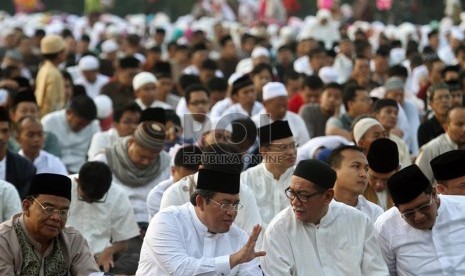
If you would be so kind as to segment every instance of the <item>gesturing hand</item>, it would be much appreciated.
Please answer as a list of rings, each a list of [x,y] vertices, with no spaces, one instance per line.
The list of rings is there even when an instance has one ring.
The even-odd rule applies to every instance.
[[[259,225],[255,225],[249,238],[247,242],[239,251],[235,253],[230,256],[230,262],[231,268],[232,268],[240,264],[248,262],[252,260],[257,257],[265,256],[267,252],[263,251],[255,251],[255,246],[260,233],[262,229],[263,228]]]

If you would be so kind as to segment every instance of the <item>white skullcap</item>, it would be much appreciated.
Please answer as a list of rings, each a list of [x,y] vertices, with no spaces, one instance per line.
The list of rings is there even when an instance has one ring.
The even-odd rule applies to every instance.
[[[266,48],[262,47],[255,47],[251,54],[251,58],[254,59],[262,56],[270,58],[270,54],[269,52]]]
[[[458,27],[455,27],[451,29],[451,36],[456,39],[460,41],[463,41],[465,38],[463,31]]]
[[[396,65],[402,63],[406,58],[406,53],[404,49],[402,48],[393,48],[395,49],[391,49],[390,53],[389,62],[390,66]]]
[[[325,84],[326,84],[333,82],[337,82],[339,77],[337,70],[334,68],[329,66],[325,66],[320,69],[318,75]]]
[[[370,128],[374,126],[378,126],[382,127],[382,125],[376,120],[372,118],[363,118],[356,123],[353,129],[353,134],[356,145],[363,136]]]
[[[251,59],[250,58],[247,58],[240,60],[236,67],[236,72],[243,74],[243,75],[246,74],[250,73],[253,69],[253,63]]]
[[[327,19],[327,20],[331,19],[331,14],[329,10],[325,9],[319,9],[316,15],[317,20],[318,19]]]
[[[133,87],[134,91],[138,90],[138,89],[147,84],[152,83],[156,84],[157,83],[157,79],[156,78],[152,73],[146,72],[140,72],[142,73],[138,73],[133,79]]]
[[[91,55],[87,55],[89,56],[85,56],[80,59],[78,65],[79,70],[84,71],[89,71],[98,70],[99,68],[99,60],[95,57]]]
[[[93,99],[97,109],[97,118],[100,119],[105,119],[109,117],[112,114],[113,110],[112,100],[106,95],[101,94],[96,96]]]
[[[105,41],[104,41],[101,46],[102,52],[105,53],[109,53],[116,52],[119,48],[119,47],[116,41],[112,39],[110,39]]]
[[[146,60],[145,56],[143,54],[139,53],[135,53],[133,56],[137,59],[139,60],[140,64],[145,64]]]
[[[234,72],[228,79],[228,85],[231,86],[232,86],[235,81],[244,75],[245,74],[243,74],[239,72]]]
[[[263,101],[264,101],[278,97],[285,96],[287,97],[288,95],[287,91],[285,87],[282,83],[278,82],[269,82],[263,86]]]

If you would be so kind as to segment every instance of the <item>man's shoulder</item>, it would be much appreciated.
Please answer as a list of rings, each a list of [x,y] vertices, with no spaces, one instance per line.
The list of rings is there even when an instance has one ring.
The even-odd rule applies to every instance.
[[[274,231],[279,228],[287,228],[291,227],[291,226],[296,219],[293,213],[292,206],[290,206],[280,211],[271,221],[267,228],[266,232]]]
[[[31,162],[22,156],[17,153],[11,152],[12,151],[7,151],[7,162],[14,163],[17,165],[19,165],[33,168],[34,166]]]
[[[51,123],[55,123],[59,121],[63,116],[63,119],[65,115],[65,111],[63,110],[57,110],[59,111],[54,111],[45,115],[41,120],[42,124],[45,125]]]
[[[0,224],[0,237],[4,237],[7,238],[8,233],[9,233],[14,230],[13,223],[13,218],[11,218],[1,223]]]
[[[382,232],[387,226],[392,227],[393,227],[394,230],[395,225],[400,220],[398,219],[402,219],[398,209],[394,206],[389,209],[381,214],[377,219],[374,224],[374,228],[377,229],[377,232]]]

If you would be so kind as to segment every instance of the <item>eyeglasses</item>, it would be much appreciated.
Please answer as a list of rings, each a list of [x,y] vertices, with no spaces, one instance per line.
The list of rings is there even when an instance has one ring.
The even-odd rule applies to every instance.
[[[415,215],[416,211],[417,212],[425,213],[430,207],[433,203],[434,202],[433,197],[433,195],[432,194],[429,203],[427,203],[413,210],[404,212],[402,213],[401,214],[404,219],[413,219]]]
[[[239,203],[234,204],[228,203],[224,203],[222,204],[215,201],[211,199],[209,200],[220,206],[220,209],[226,211],[237,211],[241,209],[242,209],[243,205]]]
[[[324,192],[325,191],[316,192],[308,195],[293,191],[289,186],[285,191],[286,196],[290,199],[293,200],[296,198],[302,203],[306,203],[310,200],[309,199],[319,194],[323,194]]]
[[[195,106],[204,105],[208,105],[209,101],[207,100],[199,100],[197,101],[193,101],[189,102],[189,104]]]
[[[298,145],[298,143],[293,142],[289,144],[270,144],[270,147],[273,148],[274,148],[281,152],[284,152],[288,150],[293,150],[293,151],[297,149]]]
[[[40,205],[46,215],[50,216],[54,214],[58,214],[62,219],[66,219],[69,215],[69,209],[64,209],[60,210],[50,206],[44,207],[40,202],[35,199],[37,198],[32,197],[36,203],[37,202]]]

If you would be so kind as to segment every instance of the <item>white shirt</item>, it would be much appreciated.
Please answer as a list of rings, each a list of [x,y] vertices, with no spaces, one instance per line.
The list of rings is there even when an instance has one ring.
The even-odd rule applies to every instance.
[[[48,114],[43,117],[41,121],[44,131],[51,132],[57,136],[62,152],[61,160],[66,165],[68,172],[78,172],[80,168],[85,162],[87,159],[87,152],[93,135],[101,130],[98,120],[94,120],[88,125],[81,130],[77,132],[72,131],[66,119],[66,110],[60,110]]]
[[[86,93],[89,97],[93,98],[100,94],[101,89],[103,86],[109,82],[109,77],[106,76],[102,74],[98,74],[96,79],[95,82],[91,83],[83,76],[79,77],[74,83],[77,84],[82,85],[85,87]]]
[[[232,114],[236,113],[246,115],[244,116],[249,116],[253,117],[254,115],[259,114],[262,109],[263,109],[263,105],[260,102],[256,101],[255,101],[252,109],[251,114],[247,114],[249,113],[238,103],[231,105],[227,110],[226,109],[222,115]]]
[[[98,153],[103,151],[106,148],[110,146],[121,138],[115,128],[110,128],[109,130],[102,132],[98,132],[93,135],[89,148],[87,155],[88,156],[88,160],[92,160],[94,156]]]
[[[136,98],[135,101],[139,106],[142,109],[140,110],[144,110],[150,107],[150,108],[154,108],[159,107],[165,109],[173,109],[173,107],[167,103],[158,100],[154,100],[150,106],[146,106],[142,101],[140,98]]]
[[[34,159],[33,163],[36,168],[36,174],[45,173],[51,173],[64,175],[68,175],[67,169],[63,163],[58,157],[43,150],[40,150],[39,156]],[[29,160],[24,154],[23,150],[21,148],[18,154],[24,157]]]
[[[266,229],[263,246],[263,250],[267,252],[266,256],[261,259],[262,268],[266,275],[324,275],[328,276],[339,275],[368,275],[372,276],[379,275],[389,275],[386,265],[383,260],[379,247],[373,234],[373,225],[365,215],[353,208],[333,200],[329,205],[328,212],[321,220],[319,225],[304,223],[296,219],[291,206],[279,213]]]
[[[180,117],[187,113],[190,113],[190,110],[188,109],[185,97],[181,97],[176,107],[176,114]]]
[[[333,149],[342,145],[353,145],[353,143],[345,138],[338,135],[329,135],[327,136],[322,136],[313,138],[304,144],[298,147],[297,152],[297,158],[296,163],[302,160],[309,159],[314,159],[316,150],[322,147]]]
[[[260,212],[263,230],[264,230],[275,216],[282,210],[289,206],[289,200],[286,196],[284,191],[289,185],[294,171],[294,167],[289,168],[280,176],[279,181],[275,179],[271,172],[266,169],[265,163],[262,163],[241,173],[241,185],[246,184],[252,191],[254,195]]]
[[[374,223],[376,220],[384,211],[381,207],[374,203],[367,200],[363,195],[359,195],[358,198],[357,204],[355,208],[363,213],[368,216],[371,222]]]
[[[291,130],[293,134],[294,140],[300,145],[302,145],[309,141],[310,138],[305,123],[301,117],[293,112],[287,111],[283,119],[282,120],[288,121]],[[267,114],[264,108],[259,114],[255,115],[252,119],[258,128],[265,125],[271,124],[273,121]]]
[[[430,181],[432,184],[435,180],[434,175],[430,163],[430,161],[443,153],[453,150],[457,150],[458,146],[451,140],[447,133],[443,133],[426,144],[421,148],[420,153],[414,163],[417,164],[421,170]]]
[[[163,195],[167,188],[173,184],[173,182],[172,178],[171,178],[161,182],[152,189],[149,193],[147,197],[147,206],[148,216],[149,222],[150,222],[155,214],[159,212],[160,208],[161,202]]]
[[[342,53],[340,53],[336,56],[333,67],[335,68],[338,73],[338,83],[341,84],[345,83],[351,76],[353,67],[353,61]]]
[[[261,224],[261,220],[259,210],[253,193],[247,185],[241,185],[239,197],[240,197],[240,201],[243,207],[238,213],[235,222],[240,228],[250,234],[253,228],[257,224]],[[173,184],[164,192],[159,210],[175,205],[174,206],[182,205],[187,202],[190,202],[190,194],[195,190],[198,173],[185,177]]]
[[[436,221],[431,230],[420,230],[412,227],[403,219],[397,207],[393,207],[380,216],[374,225],[375,229],[375,233],[391,275],[465,275],[465,238],[465,214],[463,211],[465,208],[465,197],[461,196],[448,196],[440,195],[440,204]]]
[[[6,178],[6,153],[4,157],[1,161],[0,159],[0,180],[5,180]]]
[[[212,119],[220,118],[223,114],[229,107],[233,105],[233,101],[232,100],[230,97],[226,97],[226,98],[216,103],[211,109],[210,115]]]
[[[148,215],[146,202],[147,196],[151,189],[164,180],[168,179],[170,175],[170,165],[165,168],[160,168],[160,172],[157,177],[150,182],[143,186],[136,187],[132,187],[128,186],[123,183],[113,174],[113,183],[123,188],[124,192],[128,197],[133,209],[135,217],[137,222],[148,222]],[[108,162],[104,152],[96,155],[93,161],[99,161],[108,164]],[[168,154],[163,151],[159,154]]]
[[[194,119],[190,113],[186,113],[181,117],[180,118],[183,129],[183,138],[186,140],[193,139],[197,142],[201,136],[205,133],[205,130],[210,130],[211,128],[211,124],[212,124],[208,117],[205,118],[204,122],[199,122]]]
[[[213,275],[262,275],[258,258],[230,269],[229,256],[238,251],[246,244],[248,237],[246,233],[234,224],[233,224],[228,232],[216,234],[209,233],[207,227],[199,220],[192,204],[188,202],[180,206],[174,206],[165,209],[156,214],[149,226],[142,246],[139,264],[136,275],[155,275],[159,276],[168,275]]]
[[[0,223],[5,221],[11,218],[15,214],[22,212],[22,206],[20,198],[16,188],[8,182],[0,180]]]
[[[112,242],[117,242],[124,241],[139,235],[139,228],[132,210],[128,197],[123,189],[119,186],[112,183],[106,195],[102,198],[103,202],[88,203],[79,199],[77,191],[78,186],[76,182],[77,174],[70,176],[72,182],[70,214],[67,220],[67,226],[72,226],[79,230],[86,239],[93,254],[101,253],[106,248],[110,246]]]
[[[309,76],[314,74],[313,70],[310,65],[308,55],[303,55],[305,56],[300,57],[295,60],[293,64],[293,68],[297,73],[301,73]]]

